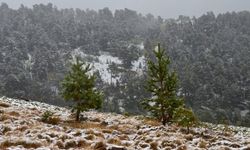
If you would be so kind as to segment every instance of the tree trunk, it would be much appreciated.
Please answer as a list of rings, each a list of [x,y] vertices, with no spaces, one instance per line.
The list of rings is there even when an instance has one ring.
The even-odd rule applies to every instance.
[[[77,110],[76,115],[76,121],[79,121],[80,114],[80,110]]]
[[[165,127],[166,124],[166,120],[165,117],[163,117],[162,123]]]

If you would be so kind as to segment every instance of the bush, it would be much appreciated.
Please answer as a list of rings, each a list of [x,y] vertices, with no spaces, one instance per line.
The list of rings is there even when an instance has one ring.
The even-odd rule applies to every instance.
[[[54,113],[50,111],[45,111],[42,116],[41,120],[44,122],[47,122],[49,119],[50,118],[52,117]]]
[[[55,125],[59,123],[60,122],[60,118],[56,117],[53,116],[54,113],[50,111],[47,111],[43,113],[41,120],[43,122]]]
[[[198,122],[197,118],[196,117],[191,109],[186,109],[188,108],[179,107],[181,108],[176,109],[174,112],[173,118],[174,122],[181,126],[187,127],[187,131],[189,134],[189,128],[192,126],[196,125]]]

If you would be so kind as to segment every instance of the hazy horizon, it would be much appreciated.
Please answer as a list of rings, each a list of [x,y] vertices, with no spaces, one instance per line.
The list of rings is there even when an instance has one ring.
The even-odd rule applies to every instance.
[[[8,4],[12,8],[16,9],[20,7],[21,4],[28,7],[32,7],[35,4],[39,4],[43,3],[44,4],[51,3],[59,8],[73,8],[88,9],[86,8],[97,10],[106,7],[110,8],[113,12],[116,9],[122,9],[126,8],[130,9],[135,10],[139,13],[146,14],[150,13],[156,16],[160,16],[164,18],[176,18],[180,15],[190,16],[190,17],[194,16],[198,17],[207,12],[213,11],[215,14],[235,11],[239,11],[250,10],[250,1],[248,0],[190,0],[186,1],[176,0],[136,0],[136,4],[134,0],[90,0],[92,1],[86,0],[20,0],[16,1],[10,0],[0,0],[1,4],[3,2]]]

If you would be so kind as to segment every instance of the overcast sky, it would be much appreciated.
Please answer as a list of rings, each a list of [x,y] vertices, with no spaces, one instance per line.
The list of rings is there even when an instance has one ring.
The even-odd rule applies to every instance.
[[[109,7],[112,10],[126,8],[132,9],[144,14],[150,13],[156,16],[161,16],[164,18],[175,18],[180,15],[193,16],[200,16],[208,11],[212,11],[216,14],[220,13],[224,13],[228,11],[235,11],[250,10],[250,0],[0,0],[0,2],[4,2],[8,4],[12,8],[18,8],[22,3],[26,6],[31,7],[35,4],[45,3],[46,4],[50,2],[55,5],[59,8],[79,8],[84,9],[88,8],[97,10],[105,7]]]

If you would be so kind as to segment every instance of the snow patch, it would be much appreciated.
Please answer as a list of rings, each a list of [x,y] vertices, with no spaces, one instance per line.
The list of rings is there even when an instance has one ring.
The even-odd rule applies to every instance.
[[[133,61],[132,64],[132,71],[134,71],[138,73],[140,75],[144,74],[143,73],[143,68],[145,67],[146,61],[145,56],[140,56],[142,57],[139,57],[137,61]]]
[[[240,113],[242,117],[245,117],[250,111],[248,110],[242,110]]]
[[[90,62],[87,61],[86,59],[87,63],[93,64],[94,71],[93,69],[92,72],[92,73],[98,71],[99,71],[102,81],[109,84],[113,83],[116,84],[116,82],[120,80],[121,76],[121,73],[115,76],[113,76],[110,69],[109,70],[109,65],[113,63],[118,64],[116,65],[121,65],[122,63],[122,61],[117,57],[112,56],[108,53],[101,53],[101,55],[99,56],[92,55],[88,55],[81,51],[80,48],[76,48],[71,54],[73,58],[73,61],[75,61],[76,56],[78,56],[84,59],[90,58],[94,61]]]

